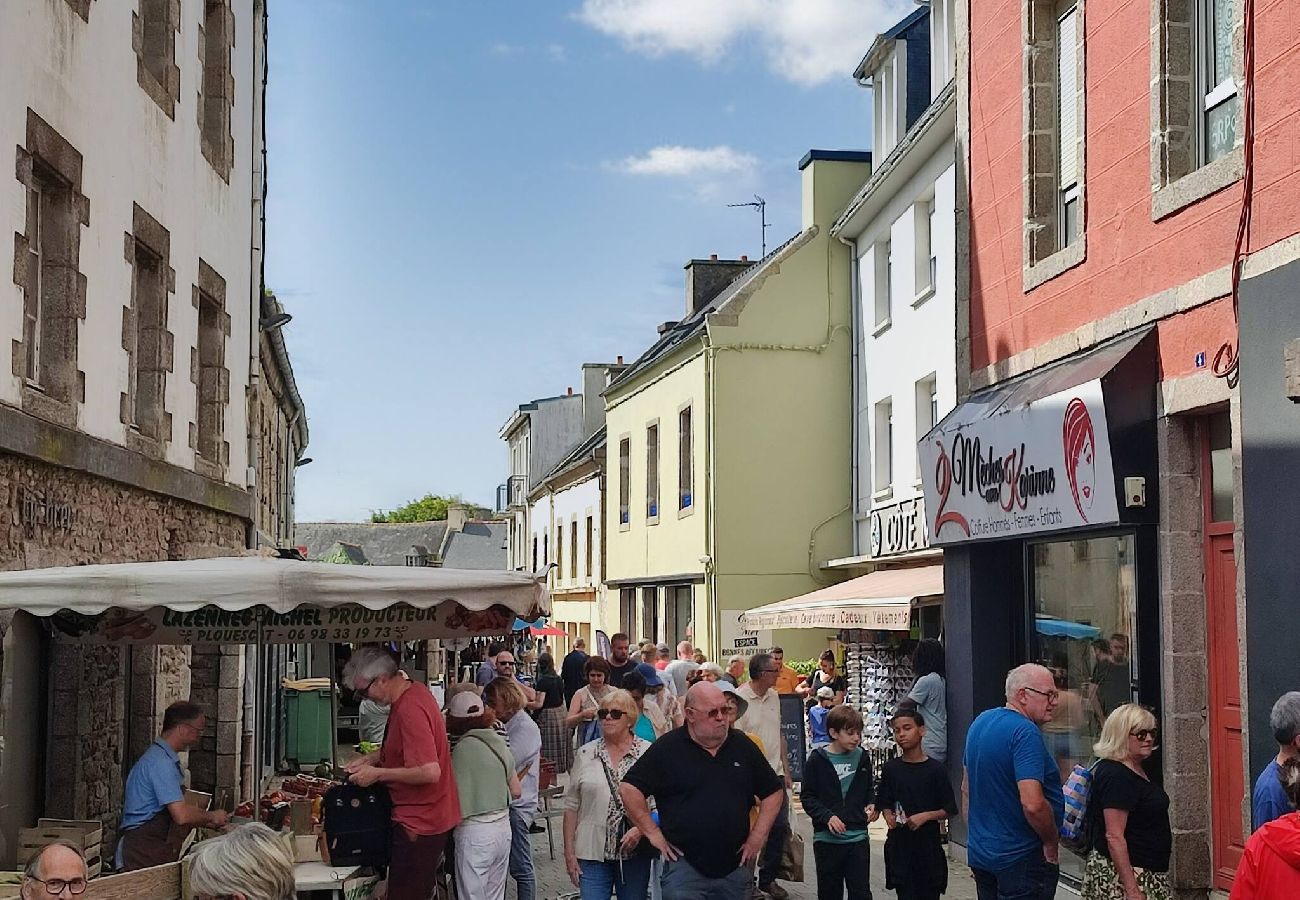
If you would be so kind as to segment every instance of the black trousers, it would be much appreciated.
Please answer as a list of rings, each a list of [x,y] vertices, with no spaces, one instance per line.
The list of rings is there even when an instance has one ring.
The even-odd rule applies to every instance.
[[[870,842],[866,839],[850,843],[837,843],[815,840],[813,845],[817,879],[817,900],[844,900],[846,888],[848,900],[871,900],[872,896],[869,883],[870,861]]]
[[[897,900],[939,900],[941,894],[937,891],[913,891],[906,888],[900,888],[896,890],[897,896]]]

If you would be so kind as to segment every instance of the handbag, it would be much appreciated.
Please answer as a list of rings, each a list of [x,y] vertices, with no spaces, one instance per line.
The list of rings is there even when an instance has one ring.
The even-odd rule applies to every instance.
[[[1091,848],[1093,822],[1089,804],[1093,774],[1091,768],[1076,764],[1063,788],[1064,814],[1063,822],[1059,829],[1061,844],[1078,855],[1086,857]]]
[[[626,858],[654,858],[658,856],[658,850],[643,836]],[[610,789],[612,798],[619,798],[619,786],[610,767],[604,758],[599,758]],[[615,830],[617,845],[621,847],[622,842],[626,834],[633,826],[624,811]],[[622,807],[621,798],[618,805]]]
[[[784,842],[780,860],[776,868],[776,879],[800,883],[804,882],[804,865],[805,845],[803,837],[792,829],[789,829]]]

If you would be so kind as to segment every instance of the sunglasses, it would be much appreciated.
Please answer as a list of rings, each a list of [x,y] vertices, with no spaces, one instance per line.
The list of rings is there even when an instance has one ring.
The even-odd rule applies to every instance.
[[[1154,741],[1158,734],[1158,728],[1152,727],[1153,728],[1140,729],[1130,732],[1130,735],[1140,741],[1145,741],[1149,739]]]
[[[595,712],[599,720],[611,719],[615,721],[622,719],[626,713],[620,709],[599,709]]]
[[[499,667],[513,667],[517,664],[513,661],[498,660],[496,664],[498,668]]]

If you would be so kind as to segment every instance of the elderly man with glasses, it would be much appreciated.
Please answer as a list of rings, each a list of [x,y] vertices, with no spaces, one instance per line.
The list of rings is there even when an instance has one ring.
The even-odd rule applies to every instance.
[[[199,705],[188,701],[178,701],[165,709],[161,734],[133,766],[126,781],[123,812],[115,865],[120,872],[174,862],[179,859],[184,837],[195,827],[221,828],[229,818],[224,811],[207,812],[187,803],[184,798],[184,777],[178,755],[198,744],[206,726],[205,712]]]
[[[1006,705],[980,713],[968,730],[964,758],[963,798],[968,827],[967,855],[980,900],[1050,900],[1055,897],[1059,873],[1059,829],[1064,813],[1060,768],[1044,741],[1039,727],[1051,721],[1059,695],[1051,672],[1043,666],[1027,663],[1010,671],[1005,684]]]
[[[727,698],[715,683],[701,682],[690,688],[685,701],[685,727],[672,730],[653,743],[625,775],[618,789],[628,817],[662,855],[661,896],[675,900],[743,900],[751,888],[753,866],[764,846],[783,801],[782,784],[753,741],[729,727]],[[755,797],[760,800],[758,817],[751,829],[749,816]],[[651,816],[646,797],[655,797],[659,818],[658,824]]]
[[[776,870],[780,862],[789,826],[789,806],[788,791],[793,787],[786,744],[782,738],[780,695],[777,685],[782,673],[782,665],[772,654],[758,653],[749,660],[750,680],[735,691],[747,704],[747,709],[736,723],[736,728],[757,738],[761,743],[767,761],[777,776],[783,778],[785,789],[781,794],[781,805],[760,860],[758,875],[759,891],[775,900],[784,900],[789,894],[776,881]]]
[[[524,709],[530,712],[540,709],[546,697],[524,681],[518,672],[519,666],[512,652],[505,650],[495,656],[495,663],[496,677],[513,679],[523,691],[526,701]]]
[[[38,900],[51,897],[66,898],[83,894],[87,887],[87,867],[81,851],[71,844],[63,841],[57,841],[41,848],[28,862],[22,878],[19,896],[22,900]]]

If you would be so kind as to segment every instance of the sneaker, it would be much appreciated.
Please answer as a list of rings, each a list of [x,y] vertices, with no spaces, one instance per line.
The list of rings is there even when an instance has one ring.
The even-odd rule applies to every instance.
[[[529,826],[529,834],[538,834],[545,833],[546,829],[544,826],[538,823],[535,823]]]

